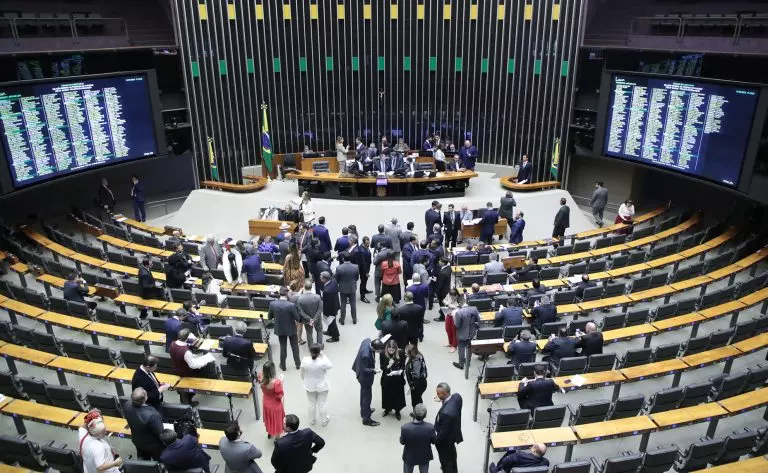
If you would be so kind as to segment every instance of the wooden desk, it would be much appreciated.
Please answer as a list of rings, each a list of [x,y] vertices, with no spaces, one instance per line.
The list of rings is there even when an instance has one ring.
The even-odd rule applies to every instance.
[[[293,222],[274,220],[248,219],[248,235],[255,235],[276,237],[281,233],[287,231],[293,232],[297,224]],[[287,230],[281,230],[280,226],[284,224],[290,225]]]
[[[716,403],[707,403],[685,408],[680,408],[669,411],[658,413],[648,415],[661,430],[679,427],[700,422],[715,420],[719,418],[727,416],[728,412],[722,407]]]
[[[607,271],[608,274],[613,278],[623,277],[624,276],[650,270],[651,268],[648,264],[644,263],[639,263],[621,268],[613,269]]]
[[[751,293],[738,299],[741,302],[747,306],[752,306],[763,302],[768,299],[768,287],[759,290]]]
[[[705,319],[710,320],[721,317],[746,308],[746,305],[739,300],[735,300],[705,309],[699,311],[696,313]]]
[[[549,181],[533,182],[520,184],[516,182],[517,177],[508,176],[500,178],[500,183],[503,188],[511,190],[523,192],[530,191],[538,191],[550,189],[555,189],[560,187],[560,181]]]
[[[90,333],[93,337],[98,335],[105,336],[119,340],[137,340],[144,332],[140,330],[123,327],[120,327],[98,322],[93,322],[86,327],[86,331]]]
[[[673,287],[668,285],[664,285],[659,287],[640,291],[633,293],[631,293],[627,296],[634,302],[641,302],[647,300],[653,299],[678,292]]]
[[[101,267],[106,264],[106,261],[86,255],[78,253],[73,253],[66,257],[80,263],[85,264],[89,266],[96,267]]]
[[[652,268],[657,268],[666,266],[670,264],[678,262],[685,259],[684,257],[678,254],[669,255],[664,257],[652,260],[647,261],[646,264]]]
[[[731,264],[712,272],[706,274],[713,280],[717,280],[725,278],[733,275],[745,269],[739,265],[735,264]]]
[[[218,450],[219,440],[224,436],[224,432],[216,430],[201,428],[197,428],[198,438],[198,442],[201,448],[208,449],[213,449]]]
[[[165,333],[159,332],[143,332],[138,339],[139,342],[147,344],[161,346],[165,346],[166,337]]]
[[[130,383],[136,370],[128,368],[114,368],[106,377],[107,380],[119,383]],[[175,386],[181,378],[177,376],[157,372],[155,375],[161,383],[166,383],[172,386]]]
[[[624,375],[620,371],[614,370],[612,371],[607,371],[552,378],[559,387],[565,391],[570,391],[584,389],[592,389],[600,387],[610,386],[625,381]],[[480,383],[478,386],[480,397],[484,399],[492,399],[516,396],[520,385],[520,381],[506,381],[504,382]],[[577,376],[583,378],[583,384],[577,387],[572,380]]]
[[[748,268],[753,265],[759,262],[768,257],[768,248],[761,248],[760,250],[740,260],[733,263],[743,268]]]
[[[259,311],[247,309],[221,309],[216,317],[221,318],[235,320],[258,320],[261,318],[267,319],[268,312],[264,311]]]
[[[480,238],[480,225],[478,224],[474,225],[470,224],[466,224],[466,222],[461,222],[461,230],[463,237],[468,238]],[[494,226],[494,235],[504,235],[506,231],[507,227],[507,219],[500,217],[498,222]]]
[[[277,291],[270,291],[270,285],[258,284],[238,284],[233,287],[232,291],[235,292],[258,293],[264,293],[268,294],[271,292],[279,292]]]
[[[707,284],[713,280],[709,276],[704,275],[701,276],[685,280],[673,283],[669,286],[676,292],[682,291]]]
[[[700,470],[697,470],[693,473],[701,472],[712,473],[732,473],[736,470],[740,473],[764,473],[768,471],[768,461],[765,457],[761,456],[748,459],[743,459],[738,461],[738,467],[735,467],[735,462]]]
[[[768,388],[762,388],[756,390],[721,400],[716,402],[722,407],[728,411],[732,416],[746,411],[762,407],[768,404]]]
[[[9,365],[9,369],[15,374],[19,374],[12,362],[14,360],[22,361],[29,364],[44,367],[58,356],[49,353],[12,344],[6,344],[0,347],[0,355],[6,358]]]
[[[150,225],[144,222],[140,222],[136,220],[127,217],[121,214],[113,214],[113,219],[118,222],[127,225],[128,227],[132,227],[154,235],[165,235],[165,227],[158,227]]]
[[[110,365],[95,363],[88,361],[80,360],[63,356],[60,356],[50,362],[47,366],[56,369],[59,373],[64,372],[87,377],[94,377],[104,379],[116,368]],[[68,385],[64,381],[62,385]]]
[[[62,289],[66,280],[50,274],[45,273],[36,277],[36,280],[46,285],[50,285]],[[96,289],[94,286],[89,285],[88,290],[88,295],[91,296],[95,295]],[[50,293],[47,289],[47,293],[50,297]]]
[[[195,392],[205,394],[220,395],[247,398],[253,390],[253,385],[247,382],[229,381],[215,379],[197,378],[181,378],[173,388],[178,391]]]
[[[128,438],[132,435],[127,422],[124,418],[108,416],[102,416],[107,432],[114,434],[122,438]],[[69,427],[72,429],[78,429],[84,425],[86,413],[80,413],[70,422]]]
[[[4,464],[0,464],[0,473],[33,473],[33,470],[20,466],[16,466]]]
[[[578,440],[571,427],[559,427],[555,428],[491,433],[491,445],[494,451],[502,451],[511,448],[516,448],[527,447],[537,443],[544,443],[548,446],[575,444]]]
[[[626,295],[621,295],[612,297],[584,302],[580,302],[578,305],[582,311],[589,311],[597,309],[609,308],[628,304],[632,302],[632,299]]]
[[[741,341],[731,345],[733,347],[737,349],[744,354],[748,354],[759,350],[765,348],[768,344],[768,333],[763,333]]]
[[[30,318],[36,318],[46,310],[11,299],[7,299],[4,301],[0,302],[0,307],[2,307],[8,311],[12,324],[17,324],[18,322],[16,315],[17,314]]]
[[[727,345],[722,347],[679,358],[684,362],[693,368],[697,367],[701,367],[729,360],[741,354],[741,352],[735,347]]]
[[[654,333],[658,330],[651,324],[645,324],[611,330],[603,332],[604,344],[613,343],[626,340],[643,337]]]
[[[587,252],[590,256],[594,257],[598,257],[610,254],[617,253],[621,251],[627,250],[630,248],[625,244],[618,244],[599,249],[594,249]]]
[[[679,329],[683,327],[699,323],[706,320],[706,318],[696,313],[690,313],[663,320],[653,322],[650,324],[661,332],[671,330]]]
[[[23,426],[23,422],[20,423],[15,421],[30,420],[50,425],[62,426],[66,427],[79,413],[78,411],[70,410],[29,401],[14,399],[13,401],[4,406],[0,412],[4,415],[13,417],[18,430],[25,430],[21,433],[27,433]]]
[[[92,323],[92,321],[53,312],[45,312],[35,319],[39,321],[44,321],[48,326],[48,324],[62,327],[67,329],[82,330]]]
[[[637,248],[649,245],[661,239],[658,235],[652,235],[650,236],[631,241],[626,244],[631,249]]]
[[[220,352],[219,341],[218,339],[205,339],[198,348],[199,349],[204,351],[215,352]],[[269,347],[266,343],[253,343],[254,349],[257,355],[262,355],[266,354]]]
[[[709,247],[714,248],[728,241],[739,233],[734,227],[732,227],[721,235],[703,243]]]
[[[689,368],[689,366],[680,359],[676,358],[675,359],[652,363],[627,368],[623,368],[619,370],[625,377],[628,382],[639,381],[650,378],[672,375]]]
[[[656,424],[647,416],[633,417],[573,426],[573,430],[578,438],[580,443],[587,443],[604,440],[647,433],[655,431],[657,428]]]
[[[167,258],[174,254],[173,252],[149,246],[137,244],[138,243],[129,243],[126,248],[133,251],[163,258]]]
[[[167,303],[166,301],[150,299],[144,299],[138,296],[130,295],[124,293],[119,295],[118,297],[114,299],[115,302],[125,304],[131,305],[139,307],[144,307],[157,310],[163,309]]]

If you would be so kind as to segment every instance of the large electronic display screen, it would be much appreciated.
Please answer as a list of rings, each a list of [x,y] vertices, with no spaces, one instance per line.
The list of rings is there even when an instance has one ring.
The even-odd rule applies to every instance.
[[[659,167],[702,178],[730,187],[738,186],[760,93],[759,88],[676,77],[660,77],[615,73],[611,75],[603,148],[604,155]]]
[[[83,170],[158,155],[158,147],[148,73],[144,72],[119,75],[24,82],[0,86],[0,133],[4,155],[9,166],[13,185],[17,189]]]

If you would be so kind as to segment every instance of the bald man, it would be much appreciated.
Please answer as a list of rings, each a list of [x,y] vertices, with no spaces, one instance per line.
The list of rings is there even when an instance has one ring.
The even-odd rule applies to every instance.
[[[158,461],[165,446],[160,439],[160,435],[163,430],[163,424],[161,415],[155,408],[147,404],[147,393],[144,388],[138,387],[131,393],[131,399],[123,404],[124,417],[131,431],[131,439],[137,451],[137,456],[143,460],[154,460]]]
[[[584,334],[577,330],[577,335],[581,335],[576,345],[576,349],[581,349],[579,356],[589,356],[603,353],[603,346],[604,342],[602,333],[597,331],[597,326],[594,322],[590,322],[585,326],[586,333]]]
[[[500,460],[498,464],[490,463],[489,470],[490,473],[499,473],[503,472],[508,473],[514,468],[520,468],[544,466],[548,467],[550,463],[544,456],[546,454],[547,448],[545,444],[540,443],[532,445],[528,450],[521,450],[509,449]]]

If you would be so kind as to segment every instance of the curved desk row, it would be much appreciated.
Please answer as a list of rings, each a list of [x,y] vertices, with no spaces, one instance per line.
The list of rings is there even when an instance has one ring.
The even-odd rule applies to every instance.
[[[242,193],[251,193],[260,191],[266,187],[268,180],[263,177],[254,177],[252,176],[247,179],[253,182],[246,184],[239,184],[205,180],[200,182],[201,187],[205,188],[216,189],[227,192]]]
[[[559,188],[562,182],[558,181],[546,181],[520,184],[516,182],[517,177],[508,176],[500,177],[500,183],[503,188],[514,191],[525,192],[536,191]]]

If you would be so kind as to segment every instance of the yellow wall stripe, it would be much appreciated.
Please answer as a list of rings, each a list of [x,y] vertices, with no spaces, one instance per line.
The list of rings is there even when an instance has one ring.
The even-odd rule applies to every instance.
[[[500,3],[497,7],[497,20],[500,20],[498,21],[504,20],[505,16],[505,5]]]
[[[264,18],[264,8],[262,4],[259,4],[255,5],[255,15],[257,20],[263,20]]]
[[[316,4],[310,4],[310,19],[315,20],[319,19],[318,5]]]
[[[227,6],[228,20],[232,20],[236,19],[236,14],[235,5],[232,3],[228,3]]]
[[[417,4],[417,19],[420,20],[424,20],[425,18],[425,5],[423,4]]]
[[[558,21],[560,18],[561,9],[561,5],[559,4],[553,4],[552,15],[552,21]]]
[[[533,16],[533,5],[531,4],[526,4],[524,10],[524,19],[527,20],[532,20]]]
[[[207,5],[203,4],[199,4],[198,6],[199,16],[201,21],[207,20],[208,18]]]
[[[363,7],[363,18],[367,20],[371,20],[372,18],[372,8],[371,4],[364,4]]]
[[[283,9],[282,7],[283,13],[283,19],[286,20],[291,20],[292,18],[292,14],[291,5],[289,4],[283,4]]]
[[[337,19],[340,20],[344,20],[345,18],[345,8],[344,4],[337,4]]]
[[[397,4],[391,4],[390,7],[390,16],[392,20],[394,20],[398,19],[398,15],[399,13]]]
[[[452,10],[451,5],[449,4],[444,4],[443,9],[443,19],[446,20],[451,20]]]
[[[478,18],[478,5],[476,4],[471,4],[470,7],[470,12],[469,16],[470,20],[477,20]]]

